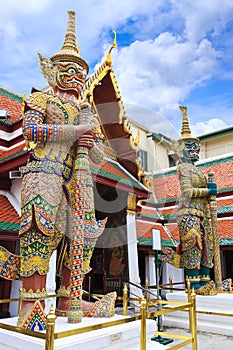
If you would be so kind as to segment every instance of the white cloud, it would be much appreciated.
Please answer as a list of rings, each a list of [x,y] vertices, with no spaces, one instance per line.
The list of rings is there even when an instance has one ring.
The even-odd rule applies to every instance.
[[[222,120],[217,118],[209,119],[209,120],[205,122],[199,122],[194,125],[190,125],[191,130],[193,130],[192,133],[195,136],[199,136],[208,133],[214,132],[214,131],[223,129],[229,126]]]
[[[210,87],[213,78],[233,80],[232,59],[232,28],[229,24],[232,16],[233,4],[232,0],[155,0],[129,0],[121,2],[117,0],[89,0],[85,1],[63,0],[0,0],[0,83],[20,93],[29,92],[32,85],[41,88],[47,83],[40,73],[37,56],[37,50],[48,57],[59,51],[63,42],[67,21],[66,10],[76,10],[77,39],[81,46],[81,55],[91,64],[91,69],[101,58],[111,44],[113,38],[112,29],[116,30],[119,38],[119,47],[113,51],[113,65],[124,101],[147,107],[157,111],[177,127],[177,120],[180,121],[179,104],[187,103],[188,107],[193,104],[192,93],[208,82]],[[229,103],[226,105],[220,90],[216,95],[219,103],[219,109],[222,119],[227,123],[232,123],[232,95],[229,91]],[[193,125],[198,119],[206,122],[207,118],[212,119],[219,115],[209,113],[210,107],[205,102],[206,94],[211,94],[207,88],[201,103],[203,119],[198,113],[194,113]],[[151,128],[159,126],[151,120]],[[212,100],[212,111],[216,105]]]
[[[226,23],[232,19],[233,3],[231,0],[216,0],[212,1],[206,0],[178,0],[171,0],[173,5],[185,21],[185,28],[184,32],[189,39],[189,40],[197,42],[208,35],[214,36],[218,34],[225,29]]]
[[[209,41],[205,39],[200,42],[199,45],[184,41],[179,36],[175,36],[167,32],[152,40],[147,40],[142,42],[136,41],[129,46],[113,52],[113,60],[115,70],[123,97],[128,102],[138,104],[142,104],[150,108],[154,108],[161,112],[171,108],[171,105],[175,105],[178,101],[184,99],[194,89],[212,76],[216,65],[216,52]]]
[[[167,120],[164,116],[157,112],[151,109],[143,107],[144,106],[139,105],[124,103],[125,108],[127,117],[129,117],[134,120],[138,122],[145,127],[151,132],[161,133],[169,137],[175,138],[179,137],[176,135],[178,135],[174,127],[169,120]]]

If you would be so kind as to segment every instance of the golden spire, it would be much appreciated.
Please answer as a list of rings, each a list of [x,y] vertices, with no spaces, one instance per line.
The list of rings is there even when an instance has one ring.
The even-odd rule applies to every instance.
[[[187,107],[181,106],[179,106],[180,111],[181,109],[182,115],[182,125],[181,136],[177,139],[179,140],[173,140],[171,147],[171,148],[181,159],[183,156],[183,152],[185,145],[185,141],[194,141],[200,143],[200,140],[197,138],[191,135],[191,131],[190,130],[188,117],[187,112]]]
[[[63,45],[59,53],[58,53],[51,57],[52,62],[66,61],[75,62],[79,64],[80,64],[86,68],[87,72],[89,71],[89,67],[87,63],[84,59],[80,57],[80,52],[79,43],[77,46],[76,42],[75,23],[75,12],[73,11],[68,11],[68,21],[67,28]]]
[[[76,41],[75,24],[75,12],[73,11],[68,11],[68,19],[67,30],[65,35],[65,39],[61,50],[63,51],[65,50],[69,51],[73,51],[75,54],[80,55],[80,53],[79,46],[76,45]]]
[[[182,126],[181,135],[180,139],[189,140],[198,140],[198,139],[191,135],[191,131],[190,130],[188,117],[187,112],[187,107],[181,106],[179,106],[180,111],[181,109],[182,115]]]

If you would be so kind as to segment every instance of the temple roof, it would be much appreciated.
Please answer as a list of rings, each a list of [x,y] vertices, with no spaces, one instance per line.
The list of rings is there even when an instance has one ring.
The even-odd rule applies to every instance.
[[[2,86],[0,86],[0,97],[1,95],[0,102],[0,109],[6,109],[7,111],[7,118],[5,119],[0,118],[0,122],[3,123],[8,124],[12,124],[16,122],[22,118],[21,114],[22,104],[22,97],[18,94]]]
[[[127,192],[133,192],[139,199],[148,197],[149,195],[148,189],[128,172],[124,167],[114,160],[105,158],[104,164],[98,165],[91,162],[91,170],[93,175],[93,179],[98,183],[102,183],[111,187],[117,187],[117,188]]]
[[[140,217],[137,221],[137,229],[138,243],[142,245],[152,245],[152,228],[159,228],[161,232],[162,245],[172,244],[171,240],[163,226],[164,225],[168,227],[174,239],[178,241],[179,239],[179,233],[176,221],[176,213],[179,196],[179,185],[178,178],[175,167],[156,174],[153,181],[156,200],[156,202],[151,194],[150,199],[141,201]],[[223,156],[212,159],[207,159],[200,162],[197,166],[201,168],[207,176],[210,171],[214,171],[214,179],[218,186],[217,203],[218,227],[220,242],[221,245],[233,245],[233,233],[232,229],[233,225],[233,187],[232,183],[233,165],[233,154]]]
[[[146,177],[140,163],[139,152],[139,135],[136,137],[133,136],[129,120],[126,115],[123,103],[114,73],[111,65],[106,60],[99,68],[96,73],[91,76],[86,86],[86,90],[90,91],[91,99],[96,109],[106,140],[115,153],[115,159],[137,179],[145,185],[148,186]]]

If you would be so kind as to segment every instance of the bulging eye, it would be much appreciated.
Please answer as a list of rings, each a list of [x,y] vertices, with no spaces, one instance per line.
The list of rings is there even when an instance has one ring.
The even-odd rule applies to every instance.
[[[71,76],[72,75],[76,74],[76,70],[74,68],[70,68],[69,70],[68,68],[68,72]]]

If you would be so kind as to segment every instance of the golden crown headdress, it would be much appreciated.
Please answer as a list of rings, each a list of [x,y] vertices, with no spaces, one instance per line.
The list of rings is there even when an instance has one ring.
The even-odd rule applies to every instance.
[[[73,11],[68,11],[68,21],[67,28],[63,45],[59,53],[58,53],[54,55],[50,58],[52,62],[67,61],[75,62],[85,67],[88,74],[89,68],[89,67],[87,63],[80,55],[80,45],[76,43],[75,22],[75,12]]]
[[[200,140],[192,135],[190,130],[188,117],[187,112],[187,107],[181,106],[179,106],[180,111],[181,109],[182,115],[182,124],[181,135],[178,140],[174,141],[171,147],[174,152],[180,157],[182,157],[182,153],[185,146],[185,141],[194,141],[200,143]]]
[[[53,87],[55,83],[55,79],[57,71],[56,63],[64,61],[67,62],[75,62],[81,65],[85,68],[88,74],[89,67],[86,61],[80,56],[80,52],[79,45],[76,44],[75,23],[75,11],[68,11],[68,21],[67,28],[63,45],[59,53],[55,54],[49,59],[39,53],[38,54],[41,71],[44,76],[47,80],[49,84]]]

